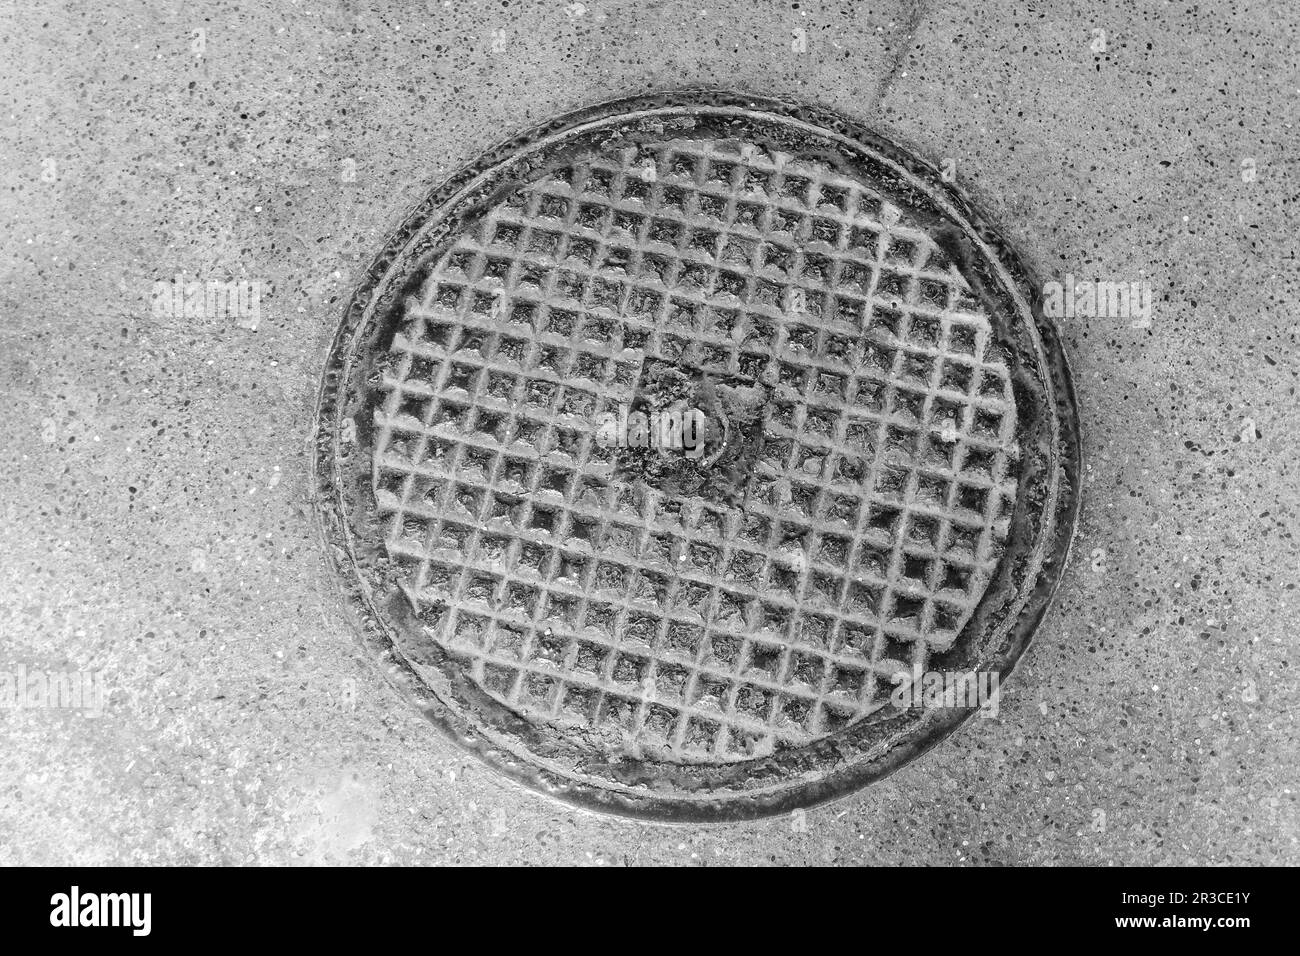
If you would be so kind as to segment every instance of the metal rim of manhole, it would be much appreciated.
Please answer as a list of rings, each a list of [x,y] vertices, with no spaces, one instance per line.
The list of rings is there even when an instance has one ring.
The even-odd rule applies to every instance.
[[[809,105],[711,90],[622,99],[553,120],[496,148],[434,190],[379,253],[350,302],[333,341],[316,411],[316,482],[322,532],[362,631],[386,655],[392,680],[453,738],[511,777],[587,808],[657,819],[710,821],[754,817],[811,805],[852,791],[924,753],[974,712],[973,706],[901,707],[893,693],[905,673],[1006,673],[1025,649],[1058,584],[1078,511],[1080,448],[1069,368],[1029,273],[978,213],[932,166],[841,115]],[[667,427],[689,412],[703,428],[688,457]],[[663,447],[645,447],[645,422],[665,426]]]

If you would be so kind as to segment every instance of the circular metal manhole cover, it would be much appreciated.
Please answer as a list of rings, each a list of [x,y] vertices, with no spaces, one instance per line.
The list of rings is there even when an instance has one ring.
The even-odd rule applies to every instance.
[[[377,259],[335,338],[318,414],[318,469],[327,537],[368,633],[391,653],[398,679],[439,723],[498,767],[554,794],[606,810],[676,819],[736,818],[803,806],[857,787],[923,752],[971,712],[970,708],[901,708],[890,698],[901,673],[1010,670],[1054,591],[1077,511],[1078,445],[1068,370],[1020,265],[929,166],[836,115],[785,103],[703,92],[622,101],[555,121],[489,154],[432,194]],[[698,410],[698,451],[638,445],[636,421],[659,427]]]

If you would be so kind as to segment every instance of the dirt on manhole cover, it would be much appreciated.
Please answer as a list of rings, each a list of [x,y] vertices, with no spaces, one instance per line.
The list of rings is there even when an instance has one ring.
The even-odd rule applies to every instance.
[[[335,339],[318,409],[318,468],[325,532],[365,631],[392,655],[398,681],[444,728],[499,768],[544,790],[600,809],[673,819],[723,819],[775,812],[833,797],[894,769],[948,734],[973,708],[893,694],[906,674],[1007,673],[1023,649],[1054,591],[1077,512],[1078,443],[1072,392],[1058,343],[1018,262],[933,168],[837,115],[799,105],[712,92],[624,100],[555,121],[494,151],[434,192],[381,253],[352,302]]]

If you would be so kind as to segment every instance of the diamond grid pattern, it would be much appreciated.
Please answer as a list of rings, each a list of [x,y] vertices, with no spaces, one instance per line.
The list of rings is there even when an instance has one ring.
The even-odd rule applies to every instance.
[[[686,761],[734,761],[809,742],[885,705],[893,674],[951,646],[996,568],[1016,491],[1015,410],[1004,357],[990,341],[989,323],[932,240],[868,187],[814,162],[716,142],[675,141],[590,157],[509,196],[435,263],[394,342],[375,425],[374,481],[390,555],[408,570],[402,585],[432,634],[493,696],[529,717],[585,725]],[[648,359],[763,381],[770,389],[762,450],[742,508],[670,497],[613,479],[614,452],[594,443],[595,416],[629,401]]]

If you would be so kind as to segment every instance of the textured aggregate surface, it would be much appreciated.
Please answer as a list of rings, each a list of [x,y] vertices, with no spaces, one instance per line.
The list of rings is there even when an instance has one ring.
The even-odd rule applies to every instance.
[[[0,668],[103,669],[115,690],[103,717],[43,711],[0,712],[0,861],[38,863],[309,861],[651,863],[773,862],[1300,863],[1295,719],[1296,437],[1296,11],[1284,4],[1038,5],[1031,15],[1008,3],[905,4],[589,3],[581,5],[412,4],[124,4],[117,9],[25,8],[0,12],[0,95],[4,108],[0,364],[7,405],[0,542]],[[1080,395],[1087,459],[1085,510],[1058,601],[1004,694],[999,718],[964,727],[945,746],[862,793],[794,819],[674,828],[582,814],[498,778],[430,729],[351,639],[310,526],[308,423],[330,330],[369,256],[431,185],[511,131],[611,96],[685,84],[813,97],[942,162],[1043,274],[1148,279],[1157,291],[1152,328],[1078,317],[1062,327]],[[154,319],[149,307],[154,280],[187,275],[248,277],[275,284],[255,331],[228,319]],[[207,30],[204,57],[192,53],[192,30]],[[1090,49],[1096,27],[1107,31],[1107,52]]]

